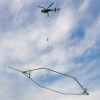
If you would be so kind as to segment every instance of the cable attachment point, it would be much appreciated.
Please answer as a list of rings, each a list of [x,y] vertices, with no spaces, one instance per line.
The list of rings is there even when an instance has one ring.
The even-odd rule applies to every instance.
[[[22,73],[28,75],[29,79],[30,77],[31,71],[22,71]]]
[[[48,43],[47,46],[48,44],[47,49],[49,48],[49,47]],[[48,41],[49,41],[48,37],[47,40]]]
[[[90,95],[87,93],[87,91],[89,89],[85,88],[84,88],[84,92],[82,94]]]
[[[49,47],[50,46],[47,46],[47,50]]]

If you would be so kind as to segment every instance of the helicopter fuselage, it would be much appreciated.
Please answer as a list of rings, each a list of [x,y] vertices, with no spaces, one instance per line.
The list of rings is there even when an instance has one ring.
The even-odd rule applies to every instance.
[[[44,9],[40,11],[43,13],[48,13],[50,11],[55,11],[55,9]]]

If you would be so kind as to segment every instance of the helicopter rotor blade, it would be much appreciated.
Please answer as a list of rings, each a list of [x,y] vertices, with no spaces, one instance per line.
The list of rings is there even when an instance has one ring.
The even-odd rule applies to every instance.
[[[47,13],[47,14],[49,18],[49,13]]]
[[[43,8],[46,9],[44,7],[40,6],[37,7]]]
[[[50,8],[54,3],[55,2],[51,3],[51,5],[47,8]]]

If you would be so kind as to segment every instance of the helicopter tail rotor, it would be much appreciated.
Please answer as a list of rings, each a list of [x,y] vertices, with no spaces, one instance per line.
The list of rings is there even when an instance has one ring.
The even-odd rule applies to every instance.
[[[55,7],[55,11],[56,13],[56,9]]]
[[[56,9],[55,7],[55,13],[58,9],[58,12],[60,8]]]

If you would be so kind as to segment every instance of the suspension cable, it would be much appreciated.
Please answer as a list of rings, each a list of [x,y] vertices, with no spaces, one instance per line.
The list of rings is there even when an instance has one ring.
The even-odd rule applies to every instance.
[[[49,38],[48,33],[49,31],[48,28],[49,30],[48,26],[49,28],[48,22],[47,20],[47,51],[49,48]],[[49,18],[49,17],[48,16],[48,18]]]

